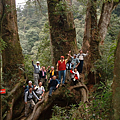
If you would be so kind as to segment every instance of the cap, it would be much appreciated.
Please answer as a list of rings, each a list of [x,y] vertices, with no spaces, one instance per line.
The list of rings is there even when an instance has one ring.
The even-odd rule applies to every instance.
[[[32,83],[32,81],[27,82],[30,83]]]
[[[75,53],[74,56],[77,56]]]
[[[62,56],[60,57],[64,59],[64,56]]]
[[[40,63],[38,60],[36,63]]]

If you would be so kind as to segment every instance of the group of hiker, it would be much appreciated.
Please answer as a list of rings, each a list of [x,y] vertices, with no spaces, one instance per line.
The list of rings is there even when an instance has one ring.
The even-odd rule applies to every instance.
[[[33,60],[32,59],[32,64],[34,68],[34,84],[33,86],[32,81],[29,81],[27,86],[24,86],[25,94],[25,116],[29,115],[28,114],[29,107],[31,107],[33,109],[35,105],[36,102],[37,104],[37,101],[41,101],[44,95],[46,89],[48,88],[49,90],[49,97],[53,96],[52,95],[53,89],[54,91],[61,85],[63,85],[64,87],[66,75],[70,78],[67,78],[74,84],[72,85],[76,85],[80,76],[80,75],[82,72],[84,57],[88,55],[88,50],[86,54],[85,55],[81,49],[79,52],[79,54],[73,54],[75,55],[71,56],[71,51],[69,51],[67,59],[64,58],[64,56],[61,56],[57,63],[57,68],[55,72],[54,66],[51,66],[51,70],[49,65],[47,69],[46,70],[44,66],[40,67],[40,63],[38,60],[35,65],[33,62]],[[47,77],[47,73],[49,73],[49,78]],[[58,74],[58,80],[57,77],[57,72]],[[63,78],[62,80],[60,79]],[[48,78],[48,83],[47,81]]]

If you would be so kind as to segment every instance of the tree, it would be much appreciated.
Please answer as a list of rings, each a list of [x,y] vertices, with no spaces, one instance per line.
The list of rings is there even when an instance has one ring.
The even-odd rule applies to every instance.
[[[2,49],[2,54],[3,70],[4,74],[7,74],[7,78],[8,82],[10,80],[9,77],[13,77],[13,74],[17,74],[19,75],[15,77],[19,77],[18,76],[20,77],[19,70],[18,71],[19,64],[23,64],[23,58],[22,51],[19,40],[17,24],[17,17],[16,13],[15,0],[0,0],[0,42],[2,41],[6,43],[6,46],[3,51]],[[11,119],[11,116],[9,116],[9,119]],[[0,113],[2,114],[2,110],[0,110],[1,111]],[[12,99],[11,97],[10,101]],[[0,51],[1,53],[1,49]],[[9,72],[9,76],[8,74]],[[1,85],[0,87],[1,89]],[[2,117],[2,115],[0,116]],[[7,107],[8,109],[8,106]]]
[[[106,37],[108,27],[110,22],[111,14],[113,10],[118,4],[120,1],[119,2],[107,1],[103,1],[102,6],[99,22],[97,23],[98,18],[97,17],[97,0],[88,0],[86,16],[85,25],[85,29],[83,41],[83,45],[82,47],[84,52],[86,52],[86,50],[89,50],[89,56],[87,60],[85,62],[85,70],[87,71],[88,77],[88,83],[91,84],[89,83],[95,84],[95,82],[99,82],[99,80],[96,81],[96,75],[95,71],[91,71],[94,69],[94,65],[93,65],[96,61],[96,60],[100,58],[100,53],[99,46],[100,42],[102,44],[104,43],[105,35]]]
[[[115,52],[115,56],[114,71],[114,75],[112,87],[113,93],[112,101],[114,113],[113,114],[113,119],[116,120],[120,119],[120,112],[119,114],[120,108],[120,100],[119,96],[120,92],[120,61],[119,63],[120,59],[120,31],[119,33],[117,47]]]
[[[74,53],[78,52],[77,51],[76,34],[74,25],[73,20],[73,16],[71,10],[70,12],[70,8],[71,4],[70,1],[65,1],[67,2],[60,0],[62,1],[56,0],[47,0],[48,8],[49,23],[50,27],[50,34],[52,49],[52,58],[53,58],[52,60],[54,67],[62,54],[63,55],[66,56],[66,52],[67,54],[70,49],[73,53]]]
[[[6,42],[6,47],[3,51],[2,56],[3,54],[3,71],[6,75],[10,71],[12,76],[12,73],[16,73],[16,67],[17,69],[19,64],[23,64],[23,59],[22,50],[20,45],[18,33],[17,20],[16,9],[15,4],[15,0],[1,0],[0,3],[0,38],[3,39],[4,42]]]

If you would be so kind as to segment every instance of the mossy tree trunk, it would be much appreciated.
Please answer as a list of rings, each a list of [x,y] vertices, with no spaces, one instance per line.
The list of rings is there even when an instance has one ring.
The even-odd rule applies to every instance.
[[[10,85],[9,81],[14,77],[15,78],[17,78],[17,83],[18,81],[18,77],[22,78],[23,74],[22,76],[20,76],[21,72],[22,71],[18,69],[20,64],[23,64],[23,59],[22,50],[20,45],[18,33],[17,20],[16,8],[15,4],[15,0],[0,0],[0,42],[3,41],[6,43],[6,47],[2,51],[2,57],[3,71],[4,75],[3,73],[4,86],[8,86],[10,89]],[[14,102],[18,101],[17,96],[10,96],[7,100],[8,106],[4,106],[3,104],[3,113],[5,112],[4,109],[5,107],[8,114],[7,113],[8,118],[6,119],[12,119],[12,113]],[[20,94],[19,94],[20,96],[22,92],[18,89]],[[11,109],[9,105],[11,105],[12,108]],[[6,74],[6,78],[4,77]],[[12,88],[14,87],[13,85]],[[1,49],[1,45],[0,47]]]
[[[17,20],[16,8],[15,4],[15,0],[0,0],[0,38],[3,39],[4,42],[6,42],[6,48],[4,49],[2,54],[3,58],[3,71],[5,74],[10,73],[12,76],[12,72],[13,73],[19,72],[15,70],[18,68],[19,64],[23,64],[23,59],[22,50],[20,45],[18,33]]]
[[[111,1],[112,2],[104,1],[102,5],[101,15],[98,24],[97,21],[97,11],[96,13],[97,7],[97,0],[88,0],[86,16],[85,25],[85,29],[83,41],[83,47],[82,45],[83,51],[83,52],[87,52],[85,51],[89,50],[89,55],[86,60],[85,58],[84,66],[84,70],[88,75],[88,84],[96,84],[94,83],[99,82],[99,79],[96,79],[96,71],[92,71],[94,70],[94,64],[96,60],[100,58],[100,53],[99,46],[101,41],[102,44],[104,40],[107,33],[107,31],[110,21],[112,10],[117,6],[119,2],[115,2]]]
[[[120,33],[119,31],[118,41],[116,50],[115,55],[114,71],[113,86],[112,84],[113,95],[112,100],[114,113],[113,111],[113,118],[111,119],[115,120],[119,120],[120,118]]]
[[[76,54],[77,50],[76,35],[75,28],[73,21],[73,15],[70,10],[71,9],[69,9],[71,5],[69,4],[72,4],[68,1],[52,0],[47,0],[48,8],[49,21],[50,27],[50,32],[52,48],[53,55],[52,53],[53,60],[52,60],[54,65],[56,65],[57,61],[59,60],[61,55],[65,55],[63,56],[68,57],[66,56],[69,50],[73,51],[71,52]]]

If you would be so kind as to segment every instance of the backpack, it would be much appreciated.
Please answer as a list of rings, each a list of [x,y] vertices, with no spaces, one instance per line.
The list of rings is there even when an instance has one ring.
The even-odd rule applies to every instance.
[[[29,92],[29,86],[27,85],[25,90],[24,88],[24,95],[28,90]],[[33,89],[33,84],[32,87]]]
[[[37,91],[39,86],[36,86],[38,87],[34,90],[34,91],[36,95],[36,91]],[[41,86],[42,88],[43,91],[43,86]]]
[[[27,101],[28,100],[30,100],[30,97],[29,99],[28,97],[30,93],[28,89]],[[32,93],[32,98],[31,99],[33,99],[33,90]]]

